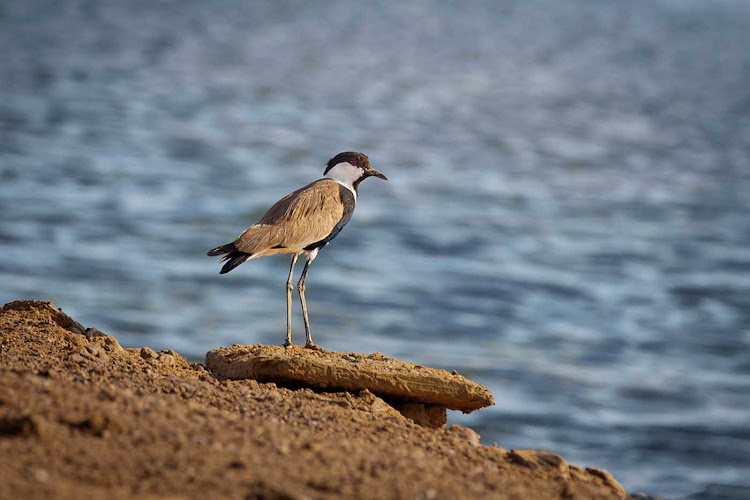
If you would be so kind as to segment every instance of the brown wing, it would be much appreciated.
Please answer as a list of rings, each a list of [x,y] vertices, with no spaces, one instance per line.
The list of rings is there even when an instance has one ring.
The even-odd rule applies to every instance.
[[[340,196],[339,183],[331,179],[320,179],[284,197],[270,208],[258,223],[245,230],[234,243],[237,250],[250,254],[264,254],[297,252],[309,245],[319,241],[328,236],[343,216],[344,206]]]

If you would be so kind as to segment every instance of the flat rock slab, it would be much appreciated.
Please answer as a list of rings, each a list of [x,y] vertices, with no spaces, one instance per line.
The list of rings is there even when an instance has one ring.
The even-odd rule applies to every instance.
[[[210,350],[206,356],[206,365],[218,378],[233,379],[252,379],[262,382],[272,382],[335,391],[342,390],[352,392],[367,390],[388,401],[434,405],[467,413],[494,404],[494,399],[488,389],[453,372],[426,367],[386,357],[379,353],[370,354],[348,353],[292,347],[253,345],[236,345]]]

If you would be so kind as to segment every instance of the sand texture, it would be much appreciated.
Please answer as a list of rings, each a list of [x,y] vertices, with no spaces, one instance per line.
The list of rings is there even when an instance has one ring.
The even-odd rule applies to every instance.
[[[226,499],[265,498],[290,499],[346,498],[471,499],[486,498],[509,499],[606,499],[626,497],[623,489],[605,470],[573,466],[552,452],[483,447],[476,432],[456,425],[431,429],[416,424],[371,391],[291,389],[255,380],[220,379],[200,364],[190,363],[173,350],[123,349],[114,338],[73,321],[48,301],[15,301],[0,308],[0,498]]]

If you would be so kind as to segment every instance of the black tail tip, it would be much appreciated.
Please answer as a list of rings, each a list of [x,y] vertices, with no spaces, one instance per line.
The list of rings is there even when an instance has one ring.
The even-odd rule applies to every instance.
[[[207,252],[207,256],[211,256],[211,257],[219,255],[226,254],[235,250],[234,243],[229,243],[212,249]]]
[[[229,255],[224,258],[226,262],[218,274],[225,274],[229,272],[250,258],[250,254],[247,254],[239,252],[235,252]]]

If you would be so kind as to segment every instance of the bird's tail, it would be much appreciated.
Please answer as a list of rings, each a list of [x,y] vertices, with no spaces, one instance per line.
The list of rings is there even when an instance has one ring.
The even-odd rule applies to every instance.
[[[219,263],[226,262],[220,271],[220,274],[226,274],[250,258],[252,254],[242,252],[238,251],[233,243],[229,243],[210,250],[207,254],[209,256],[215,256],[224,254]]]
[[[207,252],[207,256],[215,256],[229,253],[236,250],[233,242],[231,243],[225,244],[218,247],[214,248]]]

